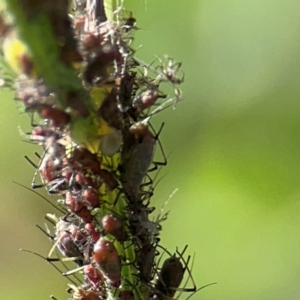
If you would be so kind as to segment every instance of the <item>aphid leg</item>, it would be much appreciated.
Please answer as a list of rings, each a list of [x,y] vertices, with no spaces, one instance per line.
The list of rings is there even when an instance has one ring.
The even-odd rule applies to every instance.
[[[44,183],[40,184],[37,185],[36,183],[36,179],[39,169],[40,165],[41,166],[42,160],[40,161],[39,165],[36,165],[33,161],[29,159],[29,157],[25,155],[24,158],[25,156],[25,158],[36,170],[34,174],[34,176],[31,183],[32,188],[35,189],[45,187],[45,184]],[[45,154],[44,152],[44,154],[43,157]]]
[[[51,266],[53,266],[58,272],[62,274],[62,272],[54,263],[53,264],[54,260],[48,260],[48,258],[43,256],[38,253],[28,250],[22,249],[22,248],[18,250],[20,251],[30,253],[35,255],[45,260],[51,264]],[[74,284],[75,285],[77,284],[71,279],[69,277],[68,280]],[[59,261],[61,262],[60,258],[55,261]]]

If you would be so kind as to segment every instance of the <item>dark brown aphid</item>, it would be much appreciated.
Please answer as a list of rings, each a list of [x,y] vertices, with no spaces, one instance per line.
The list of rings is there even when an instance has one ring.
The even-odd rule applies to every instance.
[[[118,92],[116,88],[112,88],[112,90],[107,95],[103,101],[98,111],[98,115],[102,117],[108,124],[110,126],[116,129],[117,129],[121,130],[123,126],[122,116],[119,106],[118,108],[118,103],[117,99],[118,95]]]
[[[64,256],[72,258],[73,257],[78,257],[76,258],[82,257],[82,254],[78,247],[74,242],[73,238],[72,238],[71,234],[66,231],[63,231],[59,237],[58,235],[58,241],[57,246],[60,251]],[[75,261],[79,267],[83,265],[83,263],[82,259],[76,259]]]
[[[140,201],[141,191],[141,185],[148,172],[156,170],[158,165],[166,165],[166,162],[152,162],[155,146],[157,140],[161,148],[161,146],[158,137],[164,125],[162,125],[158,133],[154,136],[143,122],[138,122],[130,127],[129,131],[124,138],[124,143],[122,148],[121,163],[119,170],[120,170],[120,178],[123,185],[123,189],[129,201],[134,201],[132,202]],[[155,164],[153,168],[149,169],[151,163]]]
[[[183,279],[184,275],[185,269],[180,261],[180,258],[179,258],[175,256],[171,256],[165,260],[161,269],[161,270],[158,275],[158,279],[155,285],[155,289],[161,294],[164,296],[172,298],[176,292],[176,289],[178,289]]]
[[[140,274],[141,279],[145,282],[150,282],[153,278],[154,274],[153,269],[154,261],[156,253],[156,249],[155,245],[149,243],[142,246],[142,247],[139,251],[139,258],[137,262],[139,268]]]
[[[94,57],[89,61],[87,66],[83,73],[83,78],[89,85],[96,86],[103,85],[109,78],[111,74],[111,68],[112,64],[115,59],[120,59],[120,54],[115,46],[109,45],[105,45],[101,48],[106,50],[105,51],[101,51]]]
[[[145,176],[152,161],[156,140],[155,136],[150,132],[146,125],[142,123],[137,123],[131,127],[128,134],[125,138],[124,143],[122,150],[122,154],[121,159],[122,160],[120,170],[121,174],[120,178],[126,195],[130,198],[137,199],[138,192],[141,184]]]
[[[101,237],[94,245],[94,249],[93,258],[103,275],[108,278],[113,286],[117,287],[120,285],[121,277],[121,265],[120,258],[116,249],[113,243]]]
[[[158,274],[158,277],[154,287],[156,291],[154,291],[158,298],[159,299],[166,300],[173,297],[177,291],[185,292],[189,292],[196,293],[197,289],[190,270],[188,264],[190,259],[189,255],[186,261],[183,257],[184,252],[187,248],[186,245],[181,254],[177,249],[175,254],[167,258],[164,262]],[[188,272],[189,278],[192,282],[193,286],[192,288],[180,288],[180,286],[184,277],[185,272]]]

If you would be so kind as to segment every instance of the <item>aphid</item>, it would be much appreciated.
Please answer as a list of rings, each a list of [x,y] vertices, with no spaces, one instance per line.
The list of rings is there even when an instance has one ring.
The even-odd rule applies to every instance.
[[[71,299],[70,297],[69,300],[99,300],[104,299],[106,298],[101,298],[105,296],[104,291],[100,293],[99,291],[91,290],[87,290],[82,287],[77,287],[74,285],[69,285],[70,287],[74,292]]]
[[[135,124],[130,127],[129,132],[124,138],[124,144],[122,148],[121,162],[120,169],[120,178],[123,185],[123,189],[129,201],[138,201],[138,196],[142,182],[148,171],[153,158],[155,147],[156,142],[161,131],[162,127],[157,135],[155,136],[150,132],[146,125],[141,122]],[[156,163],[153,170],[156,169],[158,164],[162,164],[165,165],[165,163]]]
[[[90,210],[83,204],[84,203],[80,201],[79,202],[78,195],[73,195],[69,190],[66,194],[65,199],[65,204],[69,207],[70,211],[77,215],[78,216],[86,223],[92,223],[93,219],[93,215],[92,217]]]
[[[73,243],[66,242],[66,240],[62,237],[61,241],[51,234],[49,229],[46,225],[46,230],[37,225],[37,226],[53,243],[53,245],[48,253],[47,258],[35,252],[22,249],[20,251],[28,252],[33,254],[45,260],[51,264],[54,268],[62,274],[64,273],[60,269],[54,262],[60,262],[66,270],[69,270],[65,263],[69,261],[75,261],[77,264],[82,265],[82,256],[81,254]],[[45,218],[54,225],[55,224],[60,227],[62,236],[66,231],[62,229],[68,227],[68,223],[63,221],[62,219],[58,220],[54,215],[47,214]],[[63,245],[65,254],[75,254],[79,255],[75,257],[61,257],[57,256],[56,258],[51,257],[54,251],[59,255],[59,248]],[[72,274],[74,281],[70,277],[68,278],[74,285],[76,280],[80,284],[83,282],[77,276]]]
[[[25,158],[36,170],[31,185],[33,189],[44,187],[47,187],[47,190],[50,194],[59,192],[65,188],[62,184],[66,183],[65,178],[62,177],[61,169],[60,160],[56,160],[49,154],[47,154],[47,149],[41,158],[38,154],[39,159],[40,157],[40,162],[38,166],[31,161],[26,155]],[[42,184],[36,184],[36,178],[39,171],[42,180]]]
[[[78,247],[75,243],[73,238],[69,232],[65,231],[63,232],[62,232],[60,236],[57,237],[57,246],[61,253],[65,256],[70,258],[77,257],[77,259],[75,261],[78,266],[82,266],[84,264],[83,263],[82,259],[78,259],[82,257],[82,254]]]
[[[183,257],[183,255],[187,247],[187,245],[180,254],[176,249],[176,253],[167,258],[164,262],[158,274],[158,277],[154,287],[156,291],[155,294],[161,299],[165,300],[173,297],[177,291],[193,292],[197,291],[194,281],[192,277],[191,272],[188,267],[189,259],[190,261],[190,255],[186,261]],[[184,277],[185,271],[187,271],[191,280],[193,284],[193,288],[184,288],[180,289],[179,287]],[[178,254],[178,257],[175,255]]]
[[[94,178],[91,177],[86,175],[83,172],[77,171],[74,179],[76,183],[80,185],[82,187],[91,187],[95,188],[97,187],[97,183],[95,182]]]
[[[138,254],[139,259],[137,261],[140,273],[139,275],[141,279],[145,282],[149,282],[153,279],[154,275],[153,269],[154,261],[156,254],[156,245],[154,244],[148,243],[150,244],[144,244],[140,250],[139,251],[139,256]]]
[[[38,103],[37,102],[27,107],[26,111],[37,111],[41,117],[45,119],[49,119],[54,127],[59,127],[61,128],[68,124],[70,120],[70,115],[62,110],[57,108],[52,107],[51,105]]]
[[[108,214],[103,217],[101,221],[102,226],[106,233],[108,233],[115,237],[119,242],[123,242],[127,240],[128,238],[128,236],[124,229],[123,222],[113,214]]]
[[[92,188],[87,188],[83,190],[82,195],[83,200],[90,206],[93,208],[99,207],[99,193],[96,189]]]
[[[98,111],[98,115],[102,117],[107,123],[109,126],[119,130],[121,130],[123,126],[122,115],[120,110],[118,106],[117,95],[118,97],[118,92],[116,88],[115,87],[111,89],[111,90],[106,96],[101,104],[101,105]]]
[[[140,112],[144,110],[149,108],[156,103],[157,99],[162,98],[166,98],[167,96],[163,94],[160,94],[156,87],[152,87],[154,88],[150,88],[140,93],[133,101],[133,102],[132,106]]]
[[[183,279],[185,269],[180,261],[180,259],[175,256],[170,256],[172,257],[167,258],[164,262],[160,272],[159,271],[158,279],[155,285],[155,289],[160,293],[168,297],[173,297],[176,291],[176,290],[180,285]]]
[[[166,57],[168,60],[167,66],[164,65],[161,59],[158,58],[160,65],[157,67],[160,68],[167,81],[168,81],[173,84],[182,84],[184,80],[184,76],[183,75],[180,79],[177,75],[180,69],[182,64],[181,62],[177,62],[175,63],[173,59],[168,57]]]
[[[113,173],[105,169],[101,169],[98,174],[105,185],[106,185],[106,190],[111,191],[118,187],[118,182],[115,177]]]
[[[101,235],[100,232],[97,231],[95,225],[91,223],[87,223],[86,225],[85,223],[85,229],[87,233],[92,239],[93,242],[95,242],[99,239]]]
[[[62,219],[57,220],[55,233],[56,243],[53,245],[56,246],[64,256],[71,258],[75,257],[79,258],[75,261],[79,266],[83,266],[83,257],[82,252],[79,247],[80,243],[85,239],[84,233],[80,231],[79,227],[71,223],[67,222],[61,218]],[[50,250],[50,255],[53,251]]]
[[[28,139],[33,142],[36,142],[42,145],[46,143],[47,138],[48,138],[55,135],[55,131],[51,127],[47,126],[35,126],[34,128],[33,126],[31,133],[23,133],[20,127],[18,128],[19,130],[20,135],[25,138]]]
[[[126,194],[130,198],[137,198],[138,191],[143,179],[147,173],[149,167],[152,161],[156,139],[153,135],[143,123],[137,123],[130,128],[128,136],[125,136],[124,143],[122,150],[121,163],[121,169],[120,167],[121,174],[120,178],[123,185],[123,188]]]
[[[117,78],[115,83],[118,89],[117,88],[118,94],[117,92],[118,102],[118,103],[122,106],[117,108],[123,112],[129,109],[129,114],[130,112],[130,108],[132,105],[132,100],[135,96],[136,93],[139,88],[139,87],[136,81],[137,79],[137,73],[135,72],[131,72],[129,73],[125,73],[121,78]]]
[[[91,284],[95,287],[99,287],[100,283],[104,282],[103,281],[103,277],[99,271],[90,264],[84,266],[83,273]]]
[[[114,60],[119,60],[121,55],[118,50],[116,46],[107,44],[102,46],[102,51],[99,51],[96,56],[89,60],[86,68],[83,72],[82,76],[86,83],[92,86],[100,86],[105,84],[109,80],[112,70],[111,71],[112,64]]]
[[[134,27],[136,23],[136,19],[133,17],[131,11],[130,14],[129,18],[125,19],[125,21],[123,25],[121,26],[127,30],[125,31],[129,31],[134,28]]]
[[[74,163],[74,167],[76,164],[86,169],[89,168],[93,172],[97,174],[98,173],[100,169],[100,165],[101,161],[99,161],[97,155],[92,153],[88,150],[84,148],[80,147],[75,147],[72,151],[72,155],[70,159],[70,162]]]
[[[94,260],[102,273],[106,278],[108,278],[112,285],[116,287],[120,286],[121,274],[121,263],[120,258],[116,249],[113,243],[101,237],[94,245],[94,249],[93,256]]]

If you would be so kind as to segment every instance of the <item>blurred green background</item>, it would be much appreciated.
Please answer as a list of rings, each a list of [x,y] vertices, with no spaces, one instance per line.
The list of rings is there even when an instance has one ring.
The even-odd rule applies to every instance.
[[[127,0],[127,8],[133,11],[141,29],[136,34],[135,46],[143,45],[136,55],[149,62],[154,61],[154,55],[162,56],[167,54],[183,62],[185,77],[184,91],[185,99],[175,110],[169,109],[154,117],[157,127],[163,121],[167,123],[160,137],[168,156],[168,165],[162,173],[166,174],[157,186],[153,202],[160,208],[175,188],[180,188],[165,209],[171,211],[168,221],[163,224],[162,242],[172,253],[177,245],[181,250],[187,243],[189,254],[196,253],[193,272],[198,287],[213,282],[218,284],[202,290],[191,299],[203,299],[260,300],[299,299],[300,293],[300,82],[300,2],[296,0],[254,0],[250,1],[234,0],[177,1],[171,0]],[[52,293],[60,300],[67,299],[65,288],[67,282],[48,264],[32,254],[17,252],[20,247],[47,255],[51,244],[35,226],[36,222],[43,226],[43,215],[54,210],[37,196],[16,185],[12,181],[30,185],[34,170],[22,157],[26,154],[34,159],[35,147],[21,141],[17,128],[18,123],[25,132],[29,129],[29,121],[9,94],[1,91],[1,134],[0,155],[1,177],[0,186],[2,198],[0,226],[0,299],[13,300],[47,299]],[[185,299],[189,294],[184,292],[180,298]]]

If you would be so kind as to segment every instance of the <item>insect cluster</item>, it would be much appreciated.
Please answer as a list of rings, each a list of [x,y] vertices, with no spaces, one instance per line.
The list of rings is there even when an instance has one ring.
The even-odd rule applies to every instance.
[[[36,165],[27,157],[41,178],[43,184],[36,184],[36,175],[31,187],[45,187],[48,193],[58,195],[56,206],[58,216],[47,214],[46,218],[53,226],[53,234],[49,229],[43,230],[53,242],[53,247],[46,259],[54,265],[56,260],[64,264],[69,261],[74,261],[78,268],[65,271],[63,275],[70,277],[70,300],[130,299],[172,299],[178,291],[196,292],[196,288],[180,288],[185,273],[191,279],[188,262],[178,250],[173,255],[160,245],[161,222],[167,218],[166,214],[154,220],[150,215],[156,209],[149,204],[154,191],[152,171],[157,170],[167,162],[154,162],[153,157],[157,144],[162,149],[159,139],[161,129],[156,133],[149,122],[152,117],[167,106],[174,105],[181,99],[180,85],[184,79],[179,64],[169,58],[157,61],[156,65],[149,66],[135,58],[135,51],[130,47],[134,32],[137,28],[132,14],[124,9],[122,3],[108,16],[107,4],[97,0],[75,1],[71,4],[67,1],[39,1],[24,0],[18,2],[26,22],[34,26],[38,14],[42,15],[55,39],[40,41],[44,44],[54,44],[55,51],[46,53],[48,61],[40,60],[33,45],[20,42],[19,35],[26,40],[26,34],[12,22],[2,16],[0,23],[4,58],[16,73],[15,77],[4,76],[3,86],[8,86],[15,90],[16,98],[30,115],[32,122],[32,131],[22,136],[41,146],[44,152],[37,157],[41,160]],[[169,84],[174,95],[170,98],[160,90],[161,83]],[[159,249],[168,255],[159,268],[161,258]],[[12,1],[6,1],[13,14],[17,14]],[[59,258],[50,257],[56,252],[60,252]],[[42,30],[40,25],[35,31]],[[63,75],[57,79],[57,74]]]

